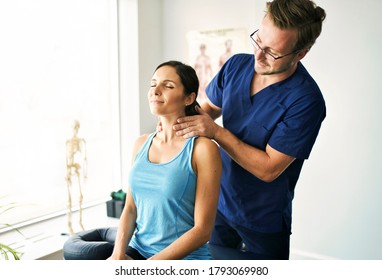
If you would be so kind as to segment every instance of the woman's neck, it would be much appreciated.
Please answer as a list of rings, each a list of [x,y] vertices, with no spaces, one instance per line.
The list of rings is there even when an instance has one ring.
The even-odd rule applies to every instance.
[[[164,142],[169,142],[175,139],[184,138],[176,135],[176,131],[173,129],[173,125],[177,123],[176,122],[177,118],[173,118],[169,119],[170,118],[161,117],[160,119],[162,127],[162,129],[158,134],[157,132],[157,136],[159,136],[160,140]]]

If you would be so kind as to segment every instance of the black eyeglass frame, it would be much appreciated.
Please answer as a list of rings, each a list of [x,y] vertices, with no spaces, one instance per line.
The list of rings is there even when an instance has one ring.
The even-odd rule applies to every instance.
[[[267,51],[266,51],[261,47],[260,46],[253,37],[259,30],[260,29],[256,29],[251,35],[250,33],[250,37],[252,40],[256,45],[258,49],[256,50],[260,50],[259,49],[265,54],[271,56],[274,60],[275,61],[277,60],[293,54],[297,53],[301,51],[300,49],[284,55],[279,56],[275,56],[270,53]]]

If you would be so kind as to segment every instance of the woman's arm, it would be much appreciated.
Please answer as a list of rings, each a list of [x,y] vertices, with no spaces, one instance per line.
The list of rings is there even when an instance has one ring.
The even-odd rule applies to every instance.
[[[136,216],[137,216],[135,204],[129,189],[127,192],[125,205],[122,212],[120,219],[118,228],[114,247],[112,255],[107,259],[112,260],[118,260],[129,259],[125,254],[125,249],[131,238],[134,232],[136,225]]]
[[[136,219],[137,215],[136,206],[133,199],[131,192],[129,188],[126,194],[125,206],[124,207],[120,219],[117,232],[115,243],[112,255],[107,259],[111,260],[115,260],[128,259],[128,256],[125,255],[125,250],[127,245],[130,241],[136,227]],[[132,155],[133,160],[140,149],[146,140],[149,135],[142,135],[135,142]]]
[[[173,243],[163,250],[149,259],[182,259],[195,250],[206,243],[210,238],[216,215],[218,198],[219,194],[221,174],[222,170],[220,154],[218,146],[212,141],[204,137],[200,137],[195,140],[195,144],[193,154],[193,166],[197,176],[196,196],[195,200],[194,219],[194,227],[189,230]]]

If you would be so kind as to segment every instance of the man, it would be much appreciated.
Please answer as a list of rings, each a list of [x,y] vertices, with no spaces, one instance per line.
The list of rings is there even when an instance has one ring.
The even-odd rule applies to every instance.
[[[275,0],[266,4],[266,12],[259,29],[252,33],[251,37],[254,47],[254,55],[244,54],[234,55],[222,68],[207,87],[208,100],[203,104],[199,116],[180,118],[174,128],[180,136],[189,137],[196,135],[205,136],[215,140],[220,146],[223,163],[223,171],[217,218],[210,242],[213,257],[217,259],[241,258],[246,259],[289,259],[289,253],[292,216],[292,202],[294,191],[304,160],[308,158],[326,114],[325,102],[319,88],[300,61],[308,52],[321,32],[322,23],[326,16],[325,11],[309,0]],[[222,115],[223,128],[213,121]]]

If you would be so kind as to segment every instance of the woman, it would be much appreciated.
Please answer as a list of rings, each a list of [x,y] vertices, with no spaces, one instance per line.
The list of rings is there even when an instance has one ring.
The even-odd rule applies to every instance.
[[[204,137],[186,139],[176,135],[173,126],[179,117],[197,114],[195,109],[198,105],[196,101],[199,84],[195,71],[192,67],[176,61],[169,61],[158,66],[152,78],[148,96],[151,112],[160,118],[162,126],[161,131],[139,137],[134,145],[133,156],[134,160],[129,179],[130,186],[127,192],[125,207],[121,216],[113,251],[110,259],[212,259],[207,245],[213,226],[216,213],[221,173],[221,160],[219,150],[215,143]]]

